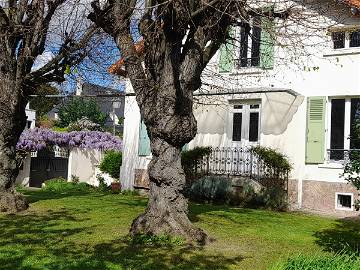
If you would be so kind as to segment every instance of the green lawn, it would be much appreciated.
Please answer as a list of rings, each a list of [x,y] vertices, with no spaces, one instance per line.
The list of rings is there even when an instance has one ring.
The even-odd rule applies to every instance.
[[[295,213],[281,213],[257,210],[205,205],[191,205],[190,219],[217,240],[205,247],[193,247],[185,245],[178,245],[158,247],[131,244],[126,236],[132,219],[142,212],[146,204],[146,199],[142,197],[94,193],[71,193],[57,194],[41,191],[24,191],[32,203],[30,209],[24,213],[13,215],[0,214],[0,269],[13,270],[17,269],[30,270],[62,269],[66,270],[141,269],[266,269],[277,261],[299,253],[312,254],[329,250],[339,251],[345,246],[356,248],[360,240],[360,224],[352,222]]]

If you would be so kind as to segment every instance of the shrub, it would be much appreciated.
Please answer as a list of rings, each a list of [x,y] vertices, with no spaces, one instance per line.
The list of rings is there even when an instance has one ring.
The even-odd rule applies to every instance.
[[[44,182],[45,185],[41,188],[46,191],[59,192],[79,191],[90,191],[94,189],[92,186],[86,183],[78,183],[78,184],[71,182],[67,182],[66,179],[62,178],[54,178],[56,179],[51,179]]]
[[[93,122],[99,124],[102,128],[106,121],[107,115],[101,111],[97,104],[96,104],[95,100],[91,99],[89,100],[85,100],[81,98],[73,98],[70,102],[66,103],[59,108],[58,114],[60,119],[59,124],[60,127],[67,127],[71,123],[75,122],[83,117],[86,117]]]
[[[204,177],[194,182],[189,189],[188,194],[189,198],[195,201],[201,202],[222,203],[229,203],[231,195],[231,183],[230,179],[224,177],[214,176],[207,176],[209,177]]]
[[[290,171],[291,171],[292,167],[287,157],[281,153],[275,150],[268,147],[257,146],[251,148],[251,151],[257,155],[263,161],[265,165],[273,169],[275,173],[279,174],[280,173],[286,173]]]
[[[360,152],[356,151],[350,153],[350,162],[345,165],[343,174],[341,176],[350,183],[358,190],[360,191]],[[359,120],[355,122],[354,129],[354,140],[355,145],[360,145],[360,120]],[[356,210],[359,211],[360,209],[360,200],[355,200],[354,205]]]
[[[321,255],[309,256],[299,255],[295,257],[291,258],[284,262],[277,263],[271,270],[346,270],[360,270],[360,258],[354,254],[350,255],[343,253],[333,255]]]
[[[186,175],[188,179],[196,179],[199,173],[197,169],[198,163],[206,156],[210,155],[211,153],[211,148],[209,147],[195,147],[194,149],[183,151],[181,155],[181,160],[182,166]]]
[[[82,118],[74,122],[69,124],[68,129],[68,131],[83,131],[81,130],[90,131],[101,131],[102,129],[99,124],[93,122],[86,117],[82,117]]]
[[[111,190],[111,186],[108,186],[105,181],[105,180],[101,175],[97,175],[97,179],[99,182],[98,190],[102,191],[103,192],[107,192]]]
[[[103,172],[107,173],[112,177],[116,179],[118,179],[120,174],[120,167],[122,163],[122,153],[118,151],[112,150],[108,150],[110,151],[107,151],[100,165],[100,170]]]

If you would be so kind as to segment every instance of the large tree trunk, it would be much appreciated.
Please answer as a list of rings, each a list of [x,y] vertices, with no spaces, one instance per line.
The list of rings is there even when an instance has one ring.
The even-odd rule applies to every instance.
[[[207,235],[200,229],[195,227],[188,218],[188,203],[183,193],[186,182],[185,175],[181,163],[181,150],[184,145],[195,137],[197,128],[197,124],[192,111],[192,97],[191,93],[183,91],[179,86],[172,85],[170,81],[166,87],[156,93],[153,100],[149,97],[150,102],[140,104],[142,113],[149,135],[151,141],[152,159],[148,167],[150,186],[149,202],[144,214],[140,215],[133,223],[130,231],[132,235],[141,233],[157,235],[167,234],[173,236],[181,236],[190,241],[196,241],[202,244],[207,241]],[[163,75],[171,81],[172,75],[167,76]]]
[[[26,118],[25,111],[26,101],[22,95],[22,91],[18,91],[19,84],[14,80],[8,78],[8,76],[0,75],[0,139],[0,212],[16,212],[26,209],[28,206],[24,197],[20,194],[16,193],[15,188],[15,182],[19,171],[16,152],[16,144],[26,124]]]
[[[165,234],[175,236],[181,236],[192,241],[194,240],[200,243],[205,243],[207,236],[202,230],[193,226],[188,217],[188,206],[187,199],[183,196],[183,191],[185,184],[185,175],[181,165],[181,148],[172,146],[168,143],[158,138],[152,138],[153,158],[148,167],[150,182],[150,193],[148,206],[144,214],[140,215],[133,223],[131,229],[131,234],[145,233],[146,234],[160,235]]]

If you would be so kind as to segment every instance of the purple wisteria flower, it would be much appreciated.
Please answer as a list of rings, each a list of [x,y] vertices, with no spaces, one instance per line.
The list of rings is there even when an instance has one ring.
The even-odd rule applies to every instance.
[[[122,149],[122,143],[121,139],[106,132],[94,131],[76,131],[61,133],[63,132],[56,132],[48,129],[40,128],[33,129],[29,129],[24,131],[21,136],[17,145],[17,149],[20,150],[29,152],[32,151],[37,151],[45,148],[48,146],[57,146],[67,148],[98,149],[96,150],[112,150],[110,149],[121,151]]]

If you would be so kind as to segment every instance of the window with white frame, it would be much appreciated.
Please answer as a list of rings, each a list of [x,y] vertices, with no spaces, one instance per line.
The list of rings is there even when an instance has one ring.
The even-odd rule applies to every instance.
[[[260,126],[260,103],[256,103],[248,104],[245,103],[241,104],[233,104],[232,133],[232,142],[259,142]]]
[[[352,211],[354,202],[353,201],[353,194],[351,193],[336,193],[335,200],[335,209],[340,210],[348,210]]]
[[[330,117],[329,148],[329,160],[343,160],[349,157],[349,152],[354,151],[360,148],[360,141],[356,133],[355,125],[360,119],[360,97],[352,98],[332,98],[329,103],[330,109]]]
[[[333,46],[334,49],[340,49],[347,48],[360,47],[360,29],[355,29],[351,31],[340,31],[332,32],[332,36]]]
[[[240,42],[239,47],[240,48],[239,53],[238,68],[246,67],[258,67],[260,64],[260,55],[261,33],[261,21],[260,17],[252,17],[249,22],[242,22],[239,31],[239,38]]]

